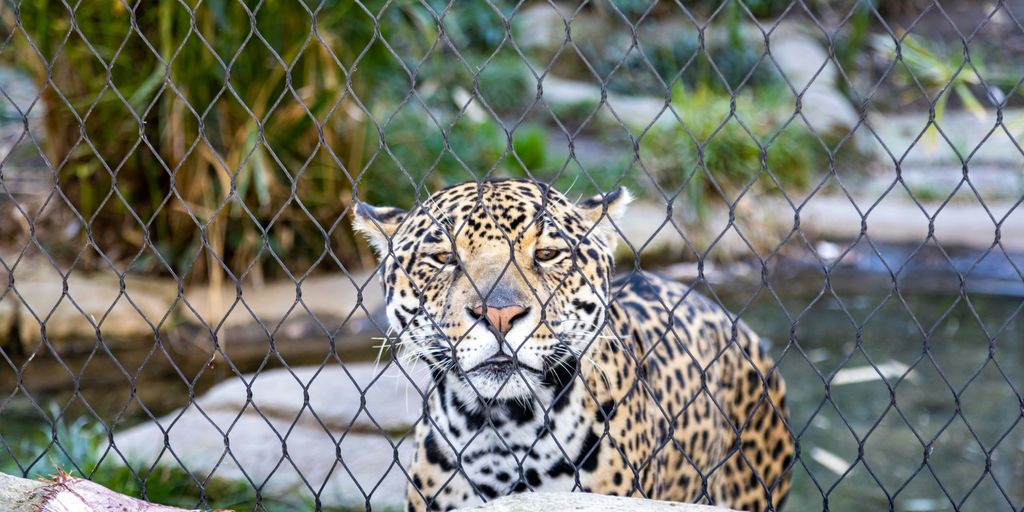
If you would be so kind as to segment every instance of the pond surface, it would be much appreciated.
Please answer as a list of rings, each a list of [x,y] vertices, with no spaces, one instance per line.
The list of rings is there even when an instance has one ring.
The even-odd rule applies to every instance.
[[[1020,391],[1024,374],[1024,321],[1021,316],[1024,281],[1015,270],[1021,261],[1009,255],[1000,261],[974,255],[945,256],[892,246],[878,254],[868,250],[830,273],[828,281],[818,265],[789,261],[775,266],[769,276],[770,290],[736,274],[695,288],[720,300],[768,340],[788,386],[792,430],[800,440],[788,510],[1012,510],[1024,503],[1024,431]],[[69,356],[63,365],[42,354],[25,368],[22,389],[16,388],[9,367],[4,366],[0,378],[5,393],[13,393],[0,418],[0,434],[8,445],[45,422],[25,392],[41,404],[68,404],[68,416],[99,417],[117,429],[168,412],[223,378],[264,367],[325,362],[325,342],[315,340],[284,356],[250,357],[228,364],[174,351],[123,349],[116,352],[120,365],[137,378],[137,399],[133,400],[127,377],[103,350]],[[68,383],[70,374],[79,375],[81,399],[72,400]],[[337,355],[344,362],[368,360],[369,352]],[[903,262],[895,283],[889,270]]]
[[[773,340],[773,352],[788,385],[792,430],[799,436],[800,458],[794,470],[794,491],[790,498],[791,510],[911,510],[1015,510],[1024,499],[1024,429],[1021,425],[1022,345],[1024,323],[1017,314],[1021,299],[974,295],[969,302],[949,295],[907,294],[901,297],[882,294],[858,294],[837,297],[825,295],[811,305],[813,298],[783,296],[781,304],[760,298],[743,318]],[[783,307],[793,315],[804,312],[794,326],[782,313]]]

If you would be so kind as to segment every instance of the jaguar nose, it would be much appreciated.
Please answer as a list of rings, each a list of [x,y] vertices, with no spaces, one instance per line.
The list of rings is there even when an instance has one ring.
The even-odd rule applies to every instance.
[[[529,308],[515,305],[501,307],[487,306],[479,306],[468,309],[472,317],[476,320],[483,320],[491,330],[504,336],[512,327],[515,322],[523,317],[529,312]]]

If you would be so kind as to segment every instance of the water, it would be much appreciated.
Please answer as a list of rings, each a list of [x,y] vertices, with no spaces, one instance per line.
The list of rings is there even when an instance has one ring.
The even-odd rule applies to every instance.
[[[793,510],[843,510],[919,510],[954,510],[954,504],[966,510],[1012,510],[1024,497],[1024,427],[1017,427],[1021,418],[1020,381],[1023,375],[1021,345],[1024,323],[1015,315],[1022,302],[1002,297],[972,297],[970,302],[945,295],[911,295],[900,298],[873,293],[844,297],[823,297],[812,305],[808,297],[785,297],[781,304],[790,312],[806,310],[793,329],[780,313],[782,307],[762,299],[743,317],[773,341],[773,351],[788,385],[792,430],[800,436],[801,457],[794,470]]]
[[[906,260],[913,253],[903,248],[889,248],[882,255],[856,259],[831,273],[828,283],[816,266],[790,262],[775,268],[771,276],[774,294],[756,284],[756,279],[729,278],[702,291],[716,296],[768,340],[788,386],[792,429],[800,441],[788,510],[1010,510],[1024,502],[1024,429],[1019,391],[1024,375],[1024,320],[1017,314],[1022,305],[1021,281],[1011,266],[964,255],[930,261],[934,254],[914,255],[899,273],[897,293],[885,265],[887,258]],[[53,402],[68,406],[68,415],[98,416],[118,429],[178,407],[213,384],[234,374],[228,365],[174,352],[147,350],[117,351],[119,364],[132,370],[147,361],[139,375],[135,399],[125,406],[132,394],[127,379],[104,351],[79,353],[66,359],[67,370],[51,358],[40,356],[28,366],[22,389],[15,388],[7,367],[0,374],[0,386],[13,394],[0,419],[0,433],[8,442],[37,427],[44,419],[24,396],[27,391],[42,404]],[[318,364],[325,360],[322,342],[312,340],[300,350],[285,355],[289,364]],[[252,353],[235,361],[240,372],[281,365],[280,359]],[[70,400],[69,375],[80,375],[82,399]],[[339,354],[342,361],[368,360],[368,352]],[[963,292],[952,269],[971,272]],[[171,362],[182,367],[185,379],[172,369]]]

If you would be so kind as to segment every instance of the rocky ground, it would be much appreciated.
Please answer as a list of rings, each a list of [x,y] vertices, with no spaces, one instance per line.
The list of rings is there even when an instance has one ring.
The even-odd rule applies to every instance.
[[[357,508],[370,502],[376,509],[400,508],[408,479],[399,462],[408,463],[412,445],[412,428],[419,420],[428,383],[422,368],[401,368],[395,363],[378,367],[368,364],[334,365],[323,369],[310,367],[270,370],[222,382],[187,407],[155,420],[118,433],[113,444],[131,465],[143,468],[158,464],[179,464],[198,475],[250,481],[269,495],[318,497],[325,506],[345,506]]]

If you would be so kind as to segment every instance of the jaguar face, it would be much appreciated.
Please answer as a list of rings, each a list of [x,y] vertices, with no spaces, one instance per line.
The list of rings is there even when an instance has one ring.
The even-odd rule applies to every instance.
[[[423,360],[436,378],[455,384],[465,403],[491,403],[495,400],[529,399],[547,385],[545,376],[554,369],[575,366],[603,330],[613,264],[612,254],[617,236],[613,221],[621,216],[631,197],[624,189],[573,204],[567,197],[544,184],[525,180],[497,180],[465,183],[435,193],[421,205],[410,211],[359,204],[356,209],[355,228],[367,235],[380,257],[387,313],[401,358]]]

